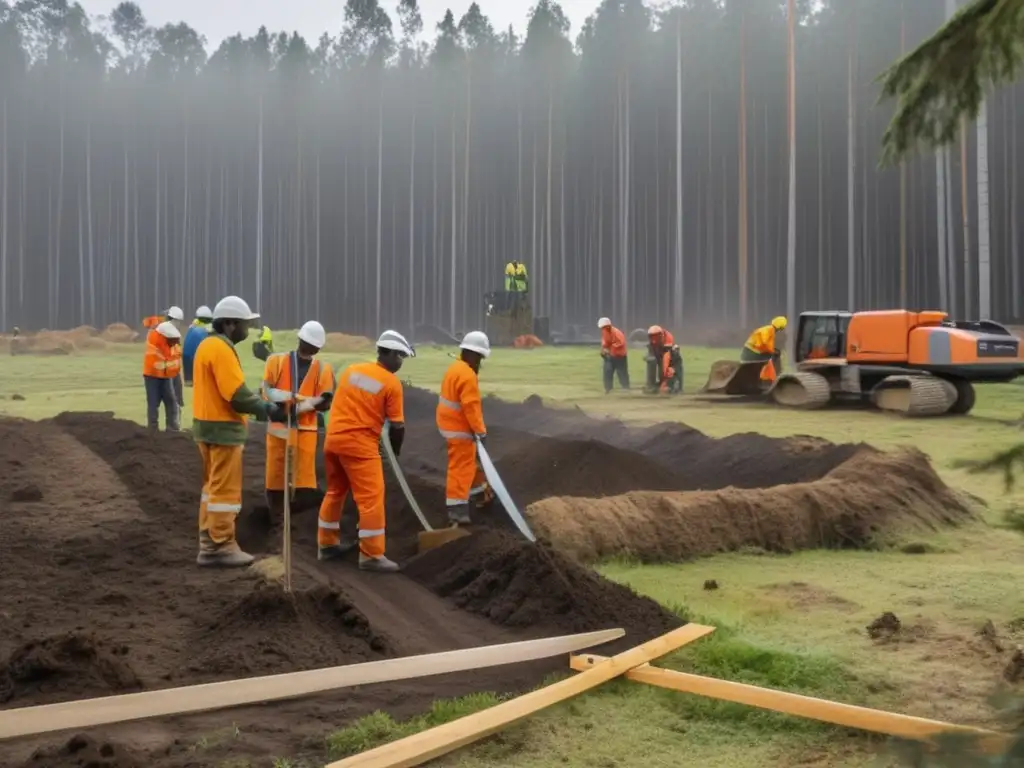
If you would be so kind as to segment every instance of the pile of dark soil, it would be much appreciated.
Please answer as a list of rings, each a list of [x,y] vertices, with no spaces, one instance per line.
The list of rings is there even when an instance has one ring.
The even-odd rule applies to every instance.
[[[75,698],[104,691],[108,694],[125,693],[141,689],[142,683],[126,659],[128,647],[108,644],[94,635],[68,634],[26,644],[14,650],[0,667],[0,703],[18,699],[20,704],[30,699]]]
[[[42,748],[33,753],[31,757],[23,763],[23,768],[139,768],[148,764],[148,760],[143,760],[121,745],[105,741],[97,741],[87,735],[81,734],[75,736],[60,746]]]
[[[630,644],[662,634],[685,623],[652,600],[639,596],[628,588],[611,582],[542,545],[532,545],[511,534],[494,530],[463,538],[412,560],[406,567],[406,575],[426,585],[440,595],[451,598],[463,609],[480,614],[497,623],[513,627],[552,626],[563,632],[580,632],[618,626],[628,629]]]
[[[390,640],[376,632],[365,617],[340,594],[322,585],[287,594],[275,586],[260,583],[245,597],[213,616],[208,626],[199,629],[191,640],[196,652],[185,669],[200,674],[214,674],[229,677],[244,677],[375,660],[390,653]]]

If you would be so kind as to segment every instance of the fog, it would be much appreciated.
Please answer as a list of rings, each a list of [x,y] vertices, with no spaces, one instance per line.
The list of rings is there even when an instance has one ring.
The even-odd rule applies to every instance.
[[[550,316],[552,328],[592,324],[604,314],[626,329],[658,322],[673,328],[755,325],[787,310],[788,159],[786,7],[777,0],[691,0],[648,7],[638,0],[597,0],[581,31],[574,35],[558,2],[540,0],[516,32],[494,26],[476,4],[424,30],[415,0],[403,0],[391,14],[375,0],[348,0],[339,26],[316,38],[264,28],[251,37],[233,36],[209,51],[189,21],[153,28],[133,3],[123,3],[100,20],[64,0],[0,2],[0,330],[132,323],[175,303],[189,312],[230,292],[244,296],[276,328],[318,318],[330,329],[371,335],[388,326],[407,331],[425,322],[460,332],[481,325],[485,292],[501,288],[504,263],[518,257],[530,270],[535,315]],[[979,313],[977,130],[946,153],[917,153],[901,167],[879,169],[880,139],[893,105],[878,104],[878,74],[940,26],[947,12],[943,0],[800,0],[796,40],[795,310],[939,306],[964,317]],[[986,109],[992,317],[1020,318],[1019,86],[993,92]]]

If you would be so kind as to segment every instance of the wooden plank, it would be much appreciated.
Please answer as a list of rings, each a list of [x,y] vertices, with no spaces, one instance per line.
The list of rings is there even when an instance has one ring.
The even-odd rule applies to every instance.
[[[1006,748],[1012,737],[994,731],[883,711],[796,694],[643,665],[627,672],[625,677],[630,680],[697,695],[736,703],[833,724],[918,741],[929,741],[941,734],[964,734],[978,736],[980,746],[987,750],[996,751]],[[584,653],[570,658],[570,668],[582,672],[596,668],[607,658]]]
[[[298,697],[340,688],[466,671],[557,656],[619,639],[626,633],[620,628],[599,631],[335,667],[77,701],[0,711],[0,740],[67,729],[88,727],[162,716],[177,715]]]
[[[714,627],[689,624],[606,660],[587,671],[474,714],[329,764],[326,768],[406,768],[420,765],[485,737],[540,710],[571,698],[625,673],[630,669],[667,654],[714,631]]]

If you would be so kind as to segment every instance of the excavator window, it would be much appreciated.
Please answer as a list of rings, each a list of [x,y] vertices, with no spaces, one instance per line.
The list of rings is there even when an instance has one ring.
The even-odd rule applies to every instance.
[[[851,317],[846,314],[823,314],[801,314],[797,343],[797,362],[812,359],[830,357],[843,357],[845,353],[845,338]]]

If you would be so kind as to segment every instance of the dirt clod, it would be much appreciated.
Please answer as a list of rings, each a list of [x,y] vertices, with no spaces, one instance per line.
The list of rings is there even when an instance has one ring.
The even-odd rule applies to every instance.
[[[138,768],[146,763],[120,744],[103,741],[97,741],[88,735],[80,734],[73,737],[61,746],[39,749],[23,764],[23,768]]]
[[[37,486],[33,484],[28,484],[13,490],[9,495],[10,502],[40,502],[44,498],[42,490]]]
[[[997,652],[1002,653],[1004,649],[997,630],[994,624],[991,620],[986,620],[978,632],[979,636]]]
[[[867,627],[867,632],[870,638],[874,640],[885,640],[890,639],[899,634],[902,628],[902,624],[896,615],[887,611],[873,621]]]
[[[1018,647],[1014,652],[1003,671],[1003,676],[1006,681],[1015,684],[1024,680],[1024,649]]]
[[[706,591],[711,591],[719,589],[719,583],[713,579],[705,580],[703,584],[703,589]]]

